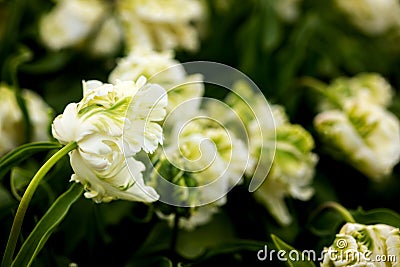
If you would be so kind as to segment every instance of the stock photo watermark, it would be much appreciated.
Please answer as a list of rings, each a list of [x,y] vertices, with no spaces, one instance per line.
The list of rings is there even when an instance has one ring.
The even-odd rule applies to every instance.
[[[156,157],[145,155],[141,160],[151,174],[147,184],[157,186],[160,201],[173,206],[186,207],[202,206],[222,199],[234,186],[242,181],[246,171],[252,169],[252,174],[249,180],[248,191],[253,192],[260,186],[266,178],[273,161],[275,150],[275,128],[273,114],[268,102],[261,91],[253,81],[243,73],[236,69],[220,63],[203,61],[198,61],[174,65],[150,77],[147,83],[152,84],[163,80],[167,74],[185,72],[190,77],[177,83],[168,84],[165,88],[166,92],[158,99],[154,99],[154,107],[161,101],[167,97],[173,99],[174,94],[179,96],[185,89],[186,95],[169,109],[161,125],[164,130],[161,151]],[[235,108],[221,100],[203,95],[203,91],[206,85],[231,95],[236,99]],[[258,133],[258,155],[250,155],[254,141],[249,136],[254,132]],[[242,92],[234,89],[238,82],[245,83],[249,91]],[[151,119],[146,119],[142,130],[153,127]],[[159,112],[156,108],[150,107],[147,117],[152,118],[155,113]],[[129,170],[134,174],[136,166],[128,166]],[[247,94],[256,95],[257,103]],[[124,131],[130,129],[130,125],[126,123]],[[143,143],[148,142],[145,133]],[[265,136],[266,127],[270,137]],[[249,121],[253,121],[249,132]],[[132,101],[131,105],[136,105],[136,101]]]
[[[260,261],[274,261],[276,260],[284,262],[290,261],[293,262],[304,262],[308,261],[317,262],[321,262],[327,258],[333,262],[339,261],[343,263],[349,263],[353,264],[362,263],[397,263],[398,261],[397,255],[376,254],[372,251],[367,249],[362,252],[352,248],[348,248],[349,245],[345,239],[337,239],[336,242],[337,249],[331,247],[320,252],[313,250],[304,250],[300,251],[295,249],[289,250],[275,249],[271,249],[266,245],[257,252],[257,259]]]

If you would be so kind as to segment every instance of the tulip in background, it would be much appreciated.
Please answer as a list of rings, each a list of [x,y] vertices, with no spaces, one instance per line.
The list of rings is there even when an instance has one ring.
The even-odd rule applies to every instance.
[[[340,10],[347,15],[354,25],[366,34],[375,35],[384,34],[391,30],[399,31],[400,27],[400,19],[398,15],[400,11],[400,5],[398,1],[394,0],[381,0],[377,1],[373,0],[356,0],[352,1],[340,0],[336,0],[335,2]],[[385,17],[381,15],[385,13]]]
[[[123,0],[117,2],[116,11],[122,22],[127,51],[142,46],[160,51],[181,48],[189,50],[195,50],[199,48],[198,37],[198,29],[192,24],[200,21],[205,16],[204,7],[200,1],[196,0],[169,0],[164,3],[156,0],[144,1],[137,1]]]
[[[173,194],[177,194],[177,203],[190,208],[189,212],[180,218],[179,225],[183,228],[191,230],[210,221],[213,214],[218,212],[220,206],[226,204],[227,198],[227,194],[232,187],[241,182],[244,173],[249,160],[249,156],[248,151],[244,143],[232,133],[223,128],[211,118],[204,117],[189,121],[185,124],[172,122],[175,126],[171,132],[165,134],[165,144],[163,148],[156,157],[160,157],[160,167],[156,166],[155,171],[163,178],[171,181],[183,187],[176,190]],[[168,220],[172,224],[175,214],[165,215],[159,212],[159,216]],[[160,194],[172,194],[168,191],[165,191],[157,185],[157,178],[154,182],[154,187],[159,189]],[[168,175],[167,169],[177,168],[175,176]]]
[[[368,177],[376,181],[380,181],[391,174],[394,166],[400,161],[400,123],[398,118],[387,109],[390,104],[390,99],[393,94],[391,86],[381,77],[376,74],[363,74],[350,78],[339,78],[322,90],[324,96],[318,107],[320,111],[314,119],[314,126],[325,147],[333,156],[344,159],[350,164]]]
[[[42,41],[51,49],[57,50],[72,46],[76,46],[85,41],[101,20],[107,9],[106,3],[101,0],[59,0],[50,12],[44,15],[40,22],[39,28]]]
[[[312,185],[316,165],[318,162],[318,156],[311,151],[314,149],[314,141],[312,136],[300,125],[291,124],[287,115],[283,107],[279,105],[271,105],[273,121],[265,121],[259,126],[259,116],[266,116],[264,109],[263,98],[256,93],[254,93],[249,85],[242,81],[239,81],[233,85],[233,91],[226,98],[226,102],[240,117],[248,130],[250,151],[249,152],[251,156],[250,162],[257,163],[261,152],[267,154],[266,161],[258,163],[267,169],[271,167],[269,172],[263,183],[254,193],[256,200],[263,204],[277,221],[283,225],[291,224],[292,218],[286,206],[285,199],[290,197],[305,201],[310,199],[314,192]],[[252,177],[254,170],[256,166],[249,165],[246,171],[247,177]],[[231,118],[224,118],[228,123]],[[220,117],[221,111],[218,111]],[[273,158],[271,166],[271,159]]]
[[[124,0],[112,2],[104,0],[58,0],[50,11],[42,17],[39,27],[39,31],[43,42],[50,50],[57,50],[74,47],[87,46],[89,52],[95,55],[104,56],[111,55],[116,52],[122,42],[127,53],[141,47],[160,51],[180,48],[182,49],[195,50],[199,48],[198,35],[199,28],[192,24],[200,21],[204,14],[204,7],[199,0],[171,0],[163,4],[156,0],[146,1],[128,1]]]
[[[1,138],[0,143],[0,157],[15,148],[27,142],[25,134],[25,129],[26,125],[24,121],[24,116],[20,106],[18,104],[15,91],[10,87],[4,84],[0,84],[0,134]],[[24,89],[21,94],[26,106],[26,109],[29,114],[31,133],[30,141],[48,141],[50,136],[49,126],[51,121],[52,114],[52,110],[46,102],[36,93],[30,90]]]

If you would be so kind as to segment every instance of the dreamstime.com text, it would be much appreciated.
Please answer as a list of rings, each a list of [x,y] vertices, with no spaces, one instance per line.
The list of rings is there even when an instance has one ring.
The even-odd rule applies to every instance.
[[[284,261],[305,261],[322,262],[325,257],[329,257],[333,261],[338,261],[338,260],[346,262],[387,262],[394,263],[398,260],[396,255],[375,255],[369,250],[362,252],[350,249],[346,250],[335,250],[331,248],[322,251],[318,254],[315,250],[305,250],[301,251],[295,250],[282,250],[268,249],[266,244],[263,249],[260,249],[257,253],[257,259],[260,261],[271,261],[275,260]]]

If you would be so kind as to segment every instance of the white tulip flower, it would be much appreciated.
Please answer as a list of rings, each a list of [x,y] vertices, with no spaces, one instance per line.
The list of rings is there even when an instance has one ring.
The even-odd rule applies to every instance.
[[[204,92],[204,86],[202,76],[199,74],[188,75],[185,70],[182,64],[174,58],[174,53],[172,50],[159,52],[146,48],[138,48],[131,51],[128,56],[119,59],[116,66],[109,75],[109,82],[114,83],[118,80],[127,81],[135,80],[140,76],[146,77],[152,83],[160,84],[167,92],[168,96],[168,101],[167,112],[170,120],[179,123],[183,122],[195,116],[201,104],[201,98]]]
[[[332,151],[334,156],[338,156],[347,160],[350,164],[370,178],[377,181],[391,174],[393,167],[400,161],[400,122],[396,116],[378,105],[373,105],[363,101],[348,102],[344,110],[329,110],[318,114],[314,119],[314,126],[320,137],[328,149]]]
[[[53,136],[61,143],[77,142],[78,148],[70,153],[71,164],[75,173],[72,177],[72,180],[83,184],[86,190],[85,196],[99,202],[106,202],[117,198],[135,201],[151,202],[158,199],[158,195],[154,189],[144,184],[142,173],[144,166],[140,161],[135,160],[133,156],[141,150],[151,154],[157,148],[158,144],[163,142],[162,129],[158,122],[163,120],[166,113],[167,98],[164,88],[154,84],[146,84],[146,80],[143,76],[136,83],[132,81],[118,82],[114,85],[95,81],[83,82],[83,99],[78,103],[71,103],[65,109],[63,114],[58,116],[54,121],[52,127]]]
[[[394,94],[394,90],[387,80],[379,74],[375,73],[361,73],[351,77],[340,77],[333,80],[326,88],[326,92],[331,98],[335,99],[335,103],[330,103],[331,99],[321,99],[319,103],[319,110],[323,111],[345,106],[354,101],[360,101],[374,105],[378,105],[384,107],[389,107],[392,101]]]
[[[347,15],[353,24],[366,34],[375,35],[382,34],[393,28],[398,29],[400,25],[400,18],[398,15],[400,11],[400,3],[396,0],[354,0],[350,1],[346,0],[335,0],[337,7]]]
[[[110,16],[104,20],[101,25],[98,31],[91,44],[90,53],[96,56],[104,56],[113,55],[117,50],[120,46],[123,36],[122,30],[120,24],[119,26],[118,20],[114,17]]]
[[[304,201],[308,200],[314,195],[314,190],[312,187],[312,183],[315,171],[315,167],[318,161],[318,156],[311,151],[314,147],[314,142],[312,137],[304,128],[299,125],[294,125],[287,123],[276,128],[276,146],[275,155],[270,172],[263,183],[255,192],[255,198],[267,208],[279,223],[287,226],[292,220],[291,216],[285,204],[285,198],[290,197]]]
[[[314,147],[314,141],[311,135],[302,126],[291,124],[283,106],[275,104],[269,106],[272,116],[266,120],[259,119],[267,116],[263,96],[255,93],[247,83],[243,81],[239,81],[233,85],[233,92],[227,96],[226,101],[238,115],[246,127],[248,134],[251,158],[250,163],[256,163],[259,161],[261,152],[267,156],[262,158],[259,164],[266,169],[271,168],[267,176],[262,184],[254,193],[255,199],[265,206],[277,221],[285,226],[290,223],[292,219],[285,203],[285,198],[291,197],[305,201],[310,199],[313,195],[314,191],[311,185],[313,180],[316,165],[318,161],[317,155],[311,151]],[[256,166],[253,164],[249,164],[245,174],[249,177],[252,177]],[[228,122],[235,118],[230,117],[222,119]],[[218,117],[224,117],[221,113]]]
[[[123,24],[125,39],[126,37],[126,46],[129,51],[138,47],[144,47],[159,50],[159,51],[180,48],[195,50],[199,46],[197,29],[191,23],[199,21],[204,14],[204,8],[199,0],[169,0],[161,2],[157,0],[151,0],[145,1],[137,0],[133,1],[129,0],[122,0],[117,2],[117,12]]]
[[[190,190],[190,185],[173,177],[163,177],[166,179],[176,180],[175,182],[182,187],[178,196],[180,201],[191,208],[190,217],[181,219],[179,223],[181,227],[191,230],[196,226],[203,224],[209,221],[214,213],[218,211],[219,207],[226,203],[226,195],[230,188],[241,182],[245,170],[249,160],[248,152],[243,142],[225,129],[221,128],[213,121],[206,121],[202,119],[195,119],[188,123],[178,131],[174,129],[171,133],[173,135],[166,135],[166,143],[164,147],[164,156],[168,161],[170,165],[167,165],[163,168],[170,168],[171,165],[182,171],[182,177],[189,176],[199,190]],[[172,216],[160,216],[171,221]],[[206,190],[201,190],[202,186],[207,186]],[[180,133],[174,137],[173,133]]]
[[[400,253],[400,231],[397,227],[396,229],[391,230],[387,239],[386,238],[387,255],[394,255],[398,258],[396,258],[397,262],[399,259]],[[394,263],[393,266],[396,266]],[[396,263],[399,264],[398,262]]]
[[[59,50],[67,47],[74,46],[84,41],[102,19],[107,9],[105,2],[98,0],[59,0],[50,12],[44,15],[40,22],[39,31],[41,38],[45,45],[54,50]]]

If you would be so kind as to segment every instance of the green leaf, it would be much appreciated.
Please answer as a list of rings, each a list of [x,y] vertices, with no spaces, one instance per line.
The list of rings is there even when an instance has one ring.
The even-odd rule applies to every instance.
[[[33,74],[42,74],[55,72],[61,70],[68,62],[71,58],[72,54],[71,51],[65,50],[63,51],[51,52],[40,58],[37,61],[26,64],[21,65],[20,69],[21,71]]]
[[[11,192],[14,197],[19,201],[20,201],[33,176],[38,168],[33,164],[28,166],[30,167],[21,168],[17,166],[12,168],[10,176],[10,182]],[[55,201],[56,196],[53,190],[49,184],[44,180],[42,180],[39,186],[40,186],[42,190],[41,195],[46,196],[49,200],[49,204]]]
[[[74,183],[69,189],[58,198],[41,219],[23,244],[21,248],[13,262],[12,266],[30,266],[37,255],[43,247],[45,243],[55,229],[67,214],[72,204],[80,197],[83,192],[83,186]]]
[[[261,41],[262,47],[266,53],[274,50],[280,43],[281,39],[281,35],[282,27],[273,6],[272,6],[270,2],[266,1],[262,3],[262,9],[260,21],[264,29],[261,33],[262,37]]]
[[[356,211],[352,212],[352,214],[357,222],[363,224],[376,224],[380,223],[389,225],[393,226],[397,228],[400,228],[400,214],[392,210],[383,208],[373,209],[368,211],[364,211],[362,208],[358,208]]]
[[[280,257],[284,257],[286,260],[286,264],[291,267],[297,267],[295,266],[303,267],[312,266],[310,267],[315,267],[315,264],[308,258],[307,253],[302,252],[294,248],[286,243],[278,237],[272,234],[271,233],[271,237],[274,243],[278,250],[278,256],[280,253]],[[281,254],[279,251],[285,251]],[[293,251],[298,251],[294,254]],[[313,253],[316,255],[316,252]]]
[[[10,183],[11,191],[13,195],[16,199],[20,201],[23,194],[31,179],[35,173],[31,170],[21,169],[23,168],[17,167],[13,167],[11,171]]]
[[[8,190],[0,183],[0,220],[5,216],[9,214],[12,207],[17,204],[17,203]]]
[[[34,142],[22,145],[13,150],[1,158],[0,159],[0,181],[5,174],[14,166],[18,164],[24,160],[30,157],[35,153],[47,150],[54,149],[59,149],[63,146],[61,144],[54,142]]]

